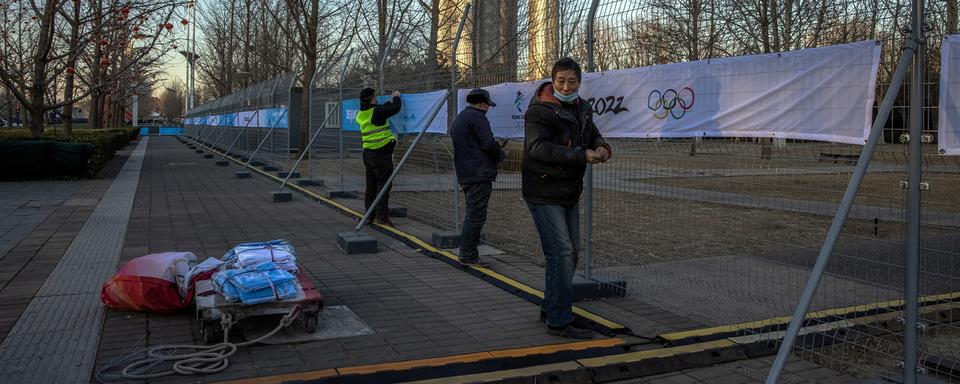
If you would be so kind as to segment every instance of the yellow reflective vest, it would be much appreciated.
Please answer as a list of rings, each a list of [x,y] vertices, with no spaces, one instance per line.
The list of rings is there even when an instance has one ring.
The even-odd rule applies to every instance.
[[[391,131],[388,121],[379,127],[372,122],[374,107],[369,109],[358,111],[356,115],[356,121],[361,128],[362,145],[363,149],[368,149],[373,150],[378,149],[397,139]]]

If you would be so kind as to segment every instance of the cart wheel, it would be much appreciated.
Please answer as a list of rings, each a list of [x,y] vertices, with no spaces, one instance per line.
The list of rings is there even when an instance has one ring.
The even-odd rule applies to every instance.
[[[201,339],[204,344],[210,344],[216,342],[220,329],[219,323],[213,322],[203,322],[200,329],[200,333]]]
[[[304,323],[304,327],[306,332],[312,334],[317,330],[318,322],[318,315],[315,313],[305,315]]]

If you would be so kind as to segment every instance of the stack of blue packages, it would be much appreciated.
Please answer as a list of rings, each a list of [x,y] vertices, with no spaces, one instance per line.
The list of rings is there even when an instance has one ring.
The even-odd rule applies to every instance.
[[[248,268],[266,262],[270,262],[274,263],[281,268],[291,273],[296,274],[298,270],[296,262],[295,250],[291,244],[285,240],[279,239],[265,242],[257,242],[243,243],[236,246],[224,255],[223,261],[241,269]]]
[[[214,274],[213,279],[217,292],[224,296],[228,301],[234,302],[239,301],[247,305],[266,303],[296,298],[299,294],[300,288],[295,276],[280,268],[273,262],[265,262],[249,268],[224,270]]]

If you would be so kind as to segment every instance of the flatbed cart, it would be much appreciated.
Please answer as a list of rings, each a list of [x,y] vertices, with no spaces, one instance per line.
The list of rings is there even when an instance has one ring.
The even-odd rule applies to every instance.
[[[302,289],[295,298],[275,302],[252,305],[248,305],[238,302],[229,302],[221,295],[215,292],[213,281],[209,279],[197,281],[195,290],[196,316],[199,326],[199,333],[202,343],[208,344],[222,341],[224,332],[241,320],[251,317],[270,315],[286,315],[299,305],[300,316],[296,321],[302,326],[307,333],[314,333],[318,325],[319,314],[323,306],[323,297],[304,274],[299,272],[296,276]]]

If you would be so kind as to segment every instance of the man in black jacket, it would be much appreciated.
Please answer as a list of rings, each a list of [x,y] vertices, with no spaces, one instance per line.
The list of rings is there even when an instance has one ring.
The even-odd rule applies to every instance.
[[[398,113],[402,106],[400,94],[397,90],[393,92],[391,101],[379,106],[374,89],[365,87],[360,93],[359,98],[361,104],[355,120],[360,125],[363,150],[362,156],[366,175],[365,202],[365,208],[369,210],[378,193],[384,188],[394,168],[393,161],[393,154],[396,144],[396,139],[387,120]],[[373,222],[383,225],[394,226],[389,217],[389,188],[383,197],[378,203],[373,218]]]
[[[586,166],[607,161],[612,156],[611,148],[606,144],[592,120],[592,107],[578,95],[582,73],[580,65],[570,58],[562,58],[555,63],[552,70],[552,81],[542,84],[532,98],[525,116],[524,156],[522,162],[522,193],[530,211],[539,236],[546,263],[544,299],[542,307],[550,334],[571,338],[592,338],[594,334],[592,330],[575,326],[572,310],[572,289],[579,248],[579,202]]]
[[[480,261],[477,247],[487,215],[487,207],[492,191],[492,183],[497,177],[497,164],[507,156],[495,140],[488,120],[485,115],[489,108],[497,105],[491,101],[488,90],[474,89],[466,97],[469,106],[459,113],[452,126],[452,138],[454,150],[454,159],[458,181],[464,191],[466,203],[466,214],[462,228],[459,261],[463,266],[488,266]]]

